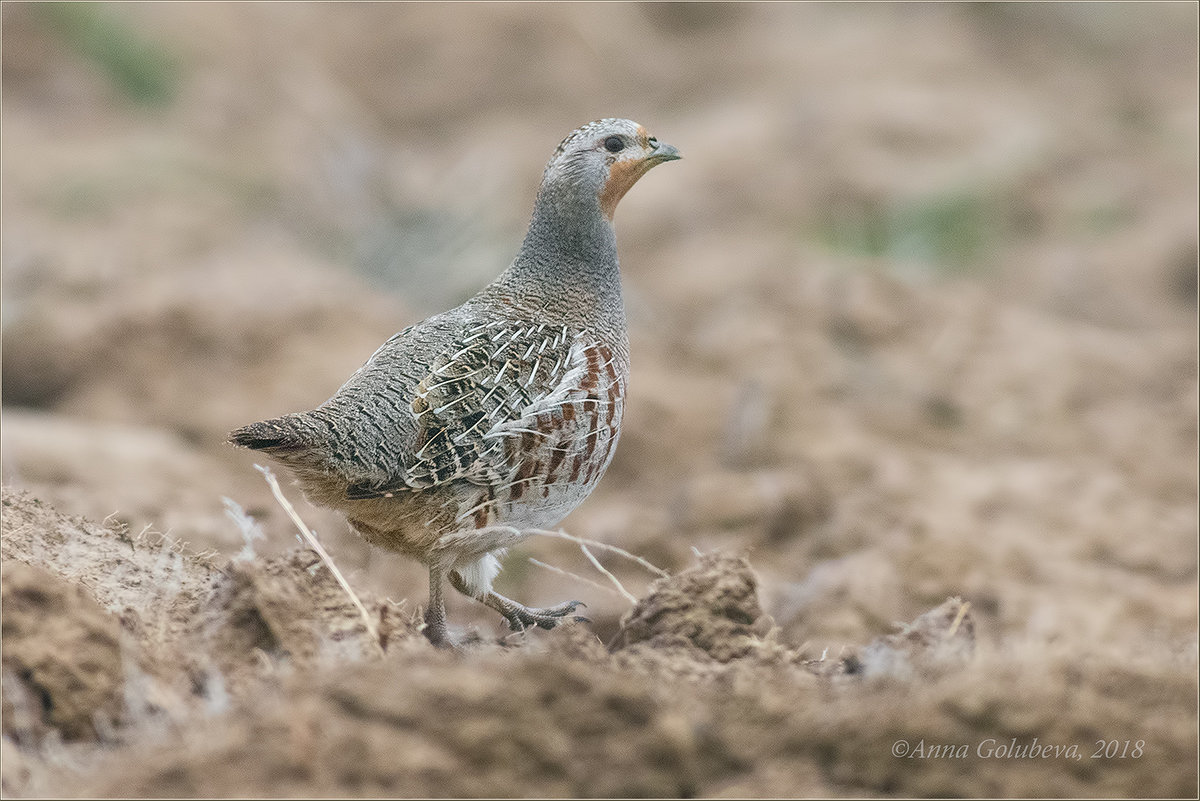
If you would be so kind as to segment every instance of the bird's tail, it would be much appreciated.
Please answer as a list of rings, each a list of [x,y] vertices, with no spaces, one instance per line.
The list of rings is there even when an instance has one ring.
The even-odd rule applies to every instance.
[[[309,450],[312,446],[311,436],[306,436],[307,428],[300,419],[300,415],[286,415],[286,416],[253,423],[234,430],[229,434],[228,441],[235,446],[274,453],[282,453]]]

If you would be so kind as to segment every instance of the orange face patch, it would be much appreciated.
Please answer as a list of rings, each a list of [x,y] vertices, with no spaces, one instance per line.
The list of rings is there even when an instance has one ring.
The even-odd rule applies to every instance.
[[[605,216],[611,221],[618,202],[635,183],[643,175],[653,166],[653,162],[645,158],[633,161],[620,161],[613,163],[610,169],[609,177],[599,193],[600,207]]]

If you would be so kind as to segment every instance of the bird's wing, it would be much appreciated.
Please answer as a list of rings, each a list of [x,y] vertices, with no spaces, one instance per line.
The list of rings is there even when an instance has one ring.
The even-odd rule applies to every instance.
[[[443,350],[433,361],[427,374],[416,386],[411,398],[411,412],[416,422],[416,438],[400,469],[382,482],[359,482],[348,487],[348,499],[386,498],[400,492],[426,489],[455,481],[466,481],[484,486],[499,486],[511,481],[519,450],[535,450],[549,438],[563,439],[578,433],[583,437],[603,419],[611,422],[613,415],[604,407],[622,402],[617,392],[613,398],[602,390],[616,373],[611,351],[595,342],[589,333],[563,326],[499,320],[468,327],[452,346]]]

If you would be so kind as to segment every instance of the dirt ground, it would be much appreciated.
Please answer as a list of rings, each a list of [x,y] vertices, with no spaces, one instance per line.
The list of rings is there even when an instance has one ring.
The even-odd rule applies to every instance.
[[[1197,796],[1198,544],[1197,539],[1197,8],[1195,4],[28,4],[3,3],[3,601],[3,793],[5,797]],[[536,606],[580,598],[591,622],[511,635],[489,609],[452,597],[448,615],[465,645],[455,653],[432,649],[417,629],[427,587],[422,568],[360,542],[335,514],[308,506],[285,478],[284,488],[361,598],[365,618],[296,533],[247,454],[223,444],[234,426],[319,404],[395,330],[467,298],[506,265],[520,241],[545,159],[568,130],[599,116],[630,116],[685,154],[641,180],[616,213],[634,368],[620,448],[598,491],[562,525],[571,534],[623,548],[656,568],[596,550],[632,602],[567,540],[535,537],[508,555],[497,589]]]

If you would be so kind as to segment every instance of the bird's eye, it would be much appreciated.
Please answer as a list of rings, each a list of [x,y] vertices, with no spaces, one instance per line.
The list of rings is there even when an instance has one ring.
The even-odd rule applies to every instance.
[[[657,148],[658,144],[658,140],[654,137],[649,137],[648,144],[652,149]]]
[[[609,136],[604,142],[605,149],[612,153],[616,153],[622,150],[625,145],[621,137],[617,136]]]

